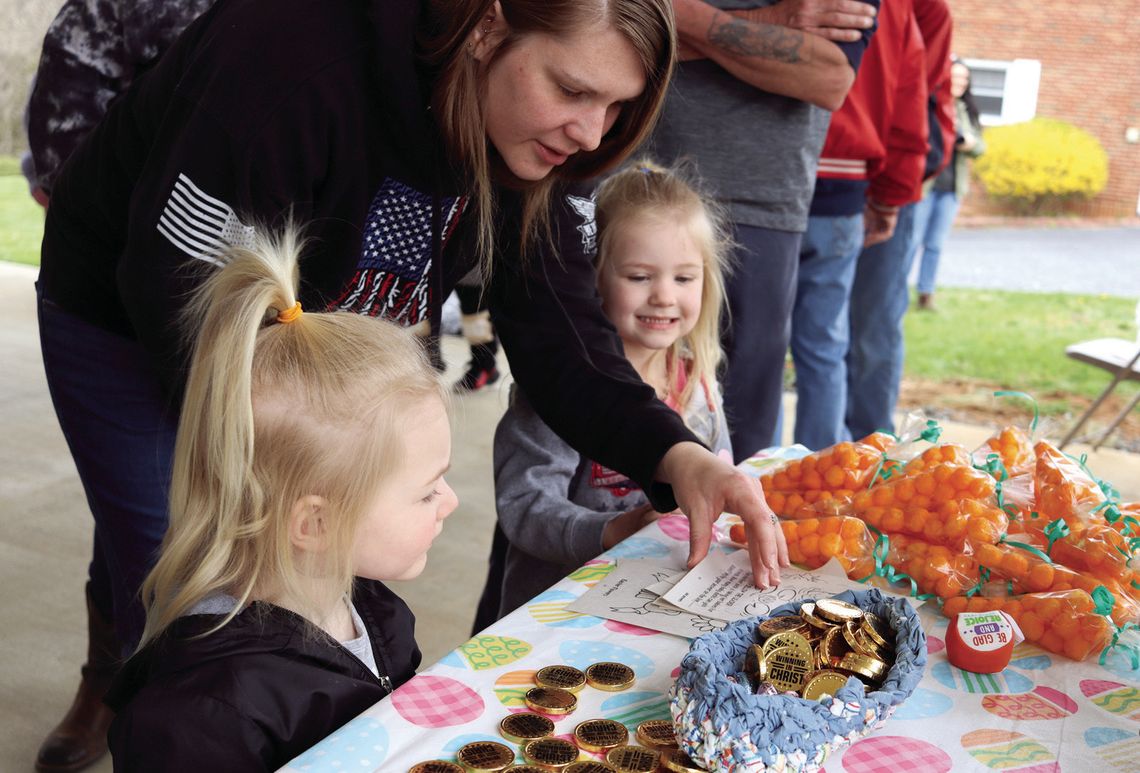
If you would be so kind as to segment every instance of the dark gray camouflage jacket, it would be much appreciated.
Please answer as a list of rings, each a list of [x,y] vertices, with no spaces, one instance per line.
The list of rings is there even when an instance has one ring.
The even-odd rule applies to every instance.
[[[111,100],[127,89],[136,76],[150,67],[184,28],[210,6],[214,0],[67,0],[46,33],[41,57],[27,107],[27,131],[34,167],[32,183],[49,192],[60,167],[90,130],[101,120]]]

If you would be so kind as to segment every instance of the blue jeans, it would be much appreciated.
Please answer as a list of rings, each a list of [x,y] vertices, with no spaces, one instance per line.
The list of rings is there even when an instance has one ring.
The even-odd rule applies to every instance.
[[[848,216],[811,216],[801,247],[797,293],[792,323],[791,348],[795,365],[797,400],[794,440],[813,450],[818,450],[848,438],[846,427],[847,387],[846,357],[850,342],[848,312],[850,295],[864,234],[862,213]]]
[[[154,561],[168,522],[168,495],[178,411],[164,391],[147,354],[137,342],[98,328],[68,313],[41,295],[38,306],[41,348],[49,390],[58,419],[81,480],[95,523],[94,548],[89,571],[91,599],[98,611],[114,622],[125,655],[131,653],[140,636],[145,618],[138,591]]]
[[[775,435],[782,395],[784,366],[790,335],[792,310],[795,298],[801,234],[758,227],[736,224],[734,237],[738,245],[734,255],[735,265],[726,282],[728,314],[722,333],[727,362],[724,384],[724,402],[736,462],[778,441]]]
[[[935,281],[943,244],[950,230],[959,207],[959,200],[953,192],[932,191],[916,204],[915,225],[916,235],[912,249],[916,252],[921,246],[922,254],[917,280],[918,293],[931,294],[935,291]],[[914,255],[909,260],[913,264]]]
[[[847,357],[848,381],[846,421],[851,437],[858,439],[878,429],[894,430],[893,416],[898,396],[904,360],[903,320],[909,301],[907,280],[914,251],[916,203],[901,208],[895,232],[891,239],[862,250],[857,261],[849,312],[851,342]]]

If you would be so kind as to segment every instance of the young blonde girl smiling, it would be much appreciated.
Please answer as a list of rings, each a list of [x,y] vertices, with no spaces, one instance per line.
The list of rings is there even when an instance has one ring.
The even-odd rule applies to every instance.
[[[731,458],[730,441],[715,375],[721,359],[719,324],[724,295],[727,238],[718,212],[677,172],[642,161],[611,177],[599,187],[596,204],[598,230],[597,286],[605,315],[617,330],[626,356],[637,372],[710,448]],[[629,479],[578,454],[539,418],[518,389],[494,436],[494,463],[498,526],[491,570],[475,628],[506,614],[660,515],[654,512],[642,490]],[[495,565],[506,551],[501,570]]]
[[[304,313],[296,299],[298,240],[291,231],[276,240],[262,234],[252,249],[234,251],[227,264],[204,283],[186,313],[195,344],[176,444],[168,530],[156,565],[143,587],[148,616],[140,648],[125,665],[107,698],[117,714],[108,737],[117,770],[272,770],[284,764],[411,678],[419,661],[410,609],[379,581],[414,577],[423,570],[427,549],[458,501],[443,478],[451,457],[446,392],[411,334],[385,322],[353,313]]]

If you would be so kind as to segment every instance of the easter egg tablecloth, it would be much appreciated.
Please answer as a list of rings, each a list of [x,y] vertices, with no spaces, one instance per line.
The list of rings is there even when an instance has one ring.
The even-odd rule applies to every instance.
[[[506,714],[526,710],[523,697],[538,669],[550,664],[567,664],[582,669],[598,661],[619,661],[633,668],[637,680],[630,690],[614,693],[583,687],[575,713],[554,719],[556,736],[569,737],[577,723],[595,717],[615,719],[633,730],[643,719],[669,719],[668,694],[689,641],[680,637],[573,612],[565,607],[626,558],[651,558],[683,569],[688,549],[686,522],[677,515],[650,525],[467,642],[288,765],[286,771],[406,771],[417,762],[433,759],[455,760],[456,749],[474,740],[503,741],[496,728]],[[1113,652],[1101,666],[1095,656],[1084,662],[1070,661],[1027,644],[1017,645],[1010,667],[995,675],[975,675],[950,666],[944,646],[947,622],[931,603],[920,608],[930,652],[927,674],[912,696],[879,731],[834,754],[822,769],[830,773],[875,773],[973,771],[1140,773],[1140,676],[1123,653]]]

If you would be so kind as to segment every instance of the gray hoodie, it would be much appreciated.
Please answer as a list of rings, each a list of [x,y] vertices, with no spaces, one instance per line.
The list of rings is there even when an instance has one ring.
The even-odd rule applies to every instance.
[[[602,538],[605,525],[616,516],[648,502],[642,490],[625,476],[581,456],[541,420],[517,387],[511,387],[511,403],[495,431],[493,456],[498,522],[509,541],[498,617],[504,616],[554,584],[603,551]],[[689,426],[714,452],[727,451],[731,460],[731,444],[720,393],[715,384],[708,389],[696,388],[684,415]]]

